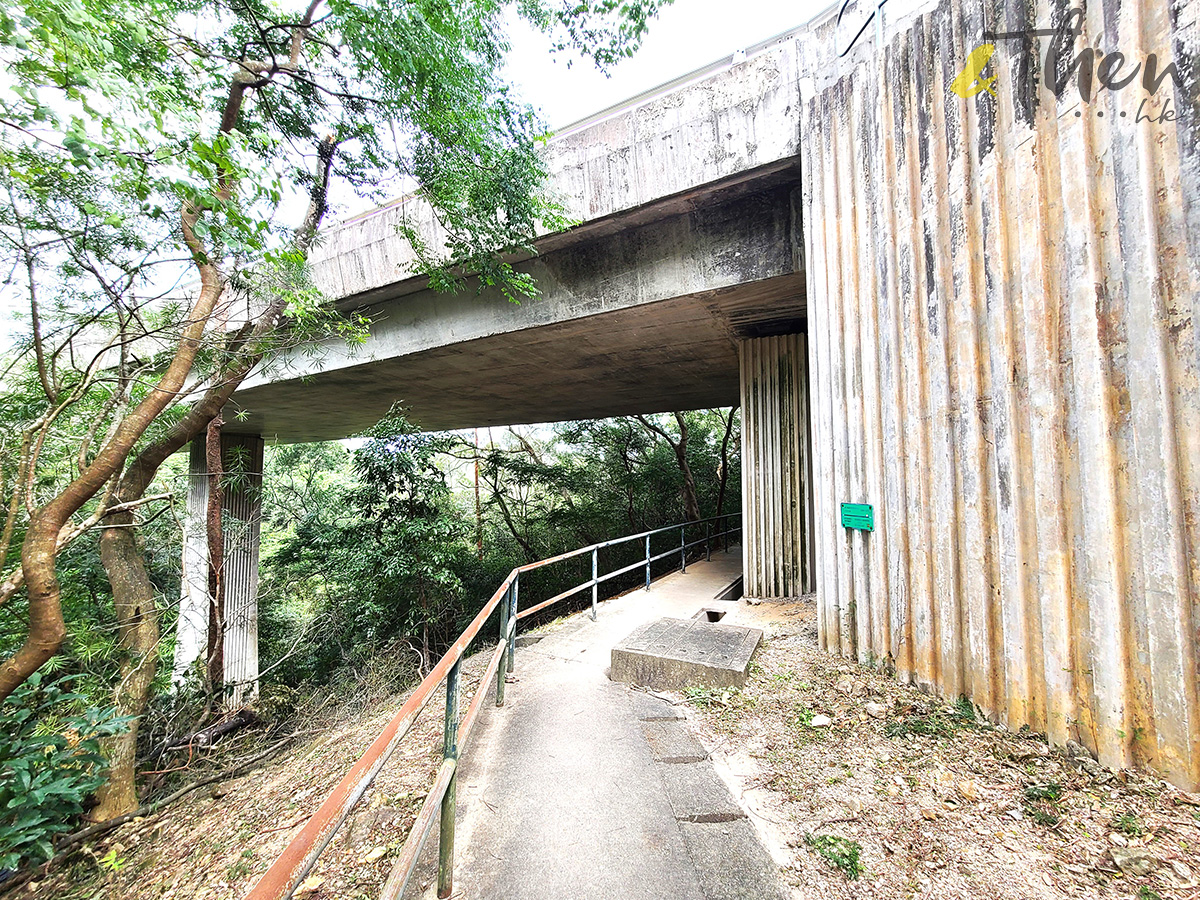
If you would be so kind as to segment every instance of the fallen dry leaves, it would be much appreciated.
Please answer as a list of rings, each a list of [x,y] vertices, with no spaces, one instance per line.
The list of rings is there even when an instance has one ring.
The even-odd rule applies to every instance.
[[[879,671],[825,654],[817,646],[813,603],[755,606],[754,611],[768,638],[757,654],[748,683],[723,706],[706,703],[703,693],[689,693],[689,717],[774,849],[798,897],[845,898],[1117,898],[1195,900],[1200,896],[1200,812],[1195,795],[1184,793],[1148,773],[1104,770],[1081,747],[1050,748],[1039,734],[1014,733],[977,719],[969,705],[952,707]],[[831,835],[858,844],[861,873],[854,881],[814,850],[812,837]]]

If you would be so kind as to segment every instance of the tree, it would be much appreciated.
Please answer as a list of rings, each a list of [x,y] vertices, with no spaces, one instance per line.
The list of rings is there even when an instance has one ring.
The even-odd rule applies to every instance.
[[[722,435],[720,443],[720,453],[718,465],[718,489],[714,515],[719,516],[723,514],[724,506],[728,488],[733,448],[739,442],[735,437],[735,427],[738,421],[738,407],[733,406],[725,414],[719,410],[715,411],[722,421]]]
[[[695,521],[701,518],[699,502],[697,495],[696,482],[688,458],[688,444],[689,434],[687,420],[682,412],[672,413],[678,429],[678,438],[674,437],[663,425],[646,416],[634,417],[644,428],[660,437],[669,445],[673,452],[682,477],[681,497],[685,521]]]
[[[413,183],[429,203],[446,235],[444,247],[426,245],[411,228],[420,273],[436,288],[458,289],[472,272],[513,300],[534,293],[534,285],[507,261],[512,250],[530,252],[538,227],[560,228],[565,221],[538,190],[545,173],[536,146],[542,130],[533,113],[513,99],[499,75],[504,55],[503,15],[510,8],[603,66],[633,52],[661,1],[550,6],[538,0],[496,3],[485,0],[314,0],[301,12],[288,12],[261,0],[197,3],[174,0],[24,0],[0,12],[0,52],[13,84],[0,100],[0,240],[28,306],[28,333],[9,371],[36,375],[37,400],[28,405],[16,451],[4,461],[7,508],[0,604],[19,598],[27,607],[28,634],[0,667],[0,700],[60,649],[65,630],[55,558],[67,545],[102,525],[101,553],[112,584],[124,655],[117,705],[135,717],[144,706],[159,637],[156,599],[135,542],[138,511],[168,498],[147,493],[163,460],[204,431],[248,372],[282,343],[301,341],[333,323],[307,275],[306,260],[336,181],[370,197]],[[135,729],[122,739],[102,813],[117,813],[136,803],[131,780]],[[75,449],[71,468],[46,472],[46,447]],[[308,193],[307,212],[288,222],[295,193]],[[189,277],[195,284],[179,301],[172,286]],[[7,552],[20,539],[19,565]]]
[[[679,523],[682,476],[669,443],[631,417],[489,431],[484,449],[450,435],[415,435],[401,417],[393,416],[372,429],[369,442],[350,455],[340,444],[273,447],[266,451],[263,506],[263,558],[258,621],[269,696],[277,686],[310,690],[315,685],[376,670],[380,660],[409,660],[411,646],[425,663],[440,654],[513,567],[608,539]],[[738,478],[736,410],[687,411],[689,465],[694,473],[701,512],[708,514],[735,495]],[[590,579],[590,554],[521,573],[521,603],[529,606]],[[608,571],[640,562],[645,546],[639,541],[604,549],[600,564]],[[478,459],[484,486],[482,559],[475,553],[473,464]],[[645,577],[641,566],[604,584],[604,592],[625,590]],[[679,538],[677,531],[658,536],[662,549]],[[655,569],[663,572],[679,562],[674,552]]]
[[[306,676],[324,680],[340,665],[365,666],[374,654],[414,641],[423,669],[458,632],[464,594],[459,572],[471,558],[469,518],[452,497],[438,459],[459,441],[451,435],[422,434],[395,410],[363,435],[368,440],[352,455],[352,480],[313,486],[313,471],[306,473],[302,493],[322,498],[321,505],[286,525],[277,548],[266,561],[268,584],[281,575],[318,599],[314,606],[325,621],[306,662]],[[271,473],[276,487],[282,480],[277,469]]]

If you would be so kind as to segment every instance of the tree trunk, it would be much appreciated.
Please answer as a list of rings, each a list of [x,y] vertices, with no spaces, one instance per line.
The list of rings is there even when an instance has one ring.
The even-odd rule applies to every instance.
[[[688,429],[682,413],[674,412],[680,431],[680,438],[678,442],[672,442],[678,466],[683,478],[682,496],[686,521],[695,521],[701,519],[701,514],[698,501],[696,483],[687,458]]]
[[[723,509],[727,488],[729,469],[729,446],[731,438],[734,419],[738,406],[730,407],[728,418],[725,422],[725,428],[721,444],[721,454],[718,493],[715,515],[719,517],[723,513]]]
[[[633,417],[645,428],[663,438],[673,450],[683,481],[681,493],[685,521],[695,521],[701,518],[695,481],[687,456],[687,449],[689,433],[684,415],[679,412],[673,413],[679,428],[680,436],[677,441],[665,430],[647,418],[641,415]]]
[[[510,533],[521,547],[527,562],[531,563],[537,561],[538,557],[534,548],[517,527],[507,503],[499,478],[499,463],[490,474],[490,486],[492,490],[493,498],[501,511],[502,517]]]
[[[99,805],[94,814],[96,819],[102,821],[130,811],[138,806],[135,777],[139,720],[145,711],[156,671],[158,644],[160,633],[155,591],[133,532],[134,516],[130,511],[112,516],[100,539],[101,559],[111,584],[118,621],[118,640],[122,653],[120,680],[115,692],[115,703],[121,714],[131,717],[129,730],[106,740],[105,752],[110,762],[109,780],[98,790]]]
[[[154,388],[125,416],[111,437],[87,467],[61,492],[31,515],[22,547],[22,567],[28,598],[28,632],[23,645],[0,665],[0,702],[57,652],[66,633],[61,607],[61,588],[57,577],[56,564],[60,535],[67,530],[71,517],[121,471],[131,450],[152,423],[177,395],[192,367],[208,318],[224,288],[224,282],[215,268],[209,265],[200,265],[202,288],[183,331],[172,360]]]
[[[157,669],[157,643],[159,639],[159,616],[154,589],[136,539],[136,521],[131,511],[109,515],[100,539],[101,560],[113,590],[119,642],[122,650],[121,679],[113,696],[118,714],[133,717],[129,732],[110,739],[105,749],[109,762],[108,782],[98,790],[100,804],[94,816],[102,821],[137,809],[136,772],[138,723],[146,708]],[[135,503],[145,495],[163,462],[205,431],[252,368],[262,357],[261,350],[238,353],[199,401],[161,437],[143,449],[127,469],[114,495],[115,503]],[[335,145],[328,137],[319,148],[320,163],[310,209],[296,240],[296,247],[306,255],[325,211],[325,196]],[[278,297],[266,308],[257,320],[234,335],[232,345],[241,348],[276,328],[285,303]],[[219,468],[219,432],[217,442]]]
[[[739,407],[735,406],[730,408],[728,418],[725,423],[725,428],[721,446],[721,454],[718,497],[715,516],[722,516],[727,489],[729,469],[729,447],[735,415]],[[724,533],[722,541],[724,549],[728,552],[729,546],[729,531],[724,522],[719,520],[717,524]]]

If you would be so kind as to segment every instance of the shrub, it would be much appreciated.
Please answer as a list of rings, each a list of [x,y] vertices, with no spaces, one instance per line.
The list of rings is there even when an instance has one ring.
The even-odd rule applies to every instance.
[[[128,719],[117,717],[113,709],[80,708],[84,696],[70,692],[70,677],[48,682],[37,672],[0,706],[0,871],[14,869],[23,862],[41,863],[54,855],[53,836],[71,829],[84,809],[85,800],[104,782],[105,762],[99,747],[100,738],[123,731]]]
[[[840,836],[825,834],[805,834],[804,839],[806,844],[833,866],[842,871],[848,880],[856,880],[864,871],[860,861],[861,847],[857,842]]]

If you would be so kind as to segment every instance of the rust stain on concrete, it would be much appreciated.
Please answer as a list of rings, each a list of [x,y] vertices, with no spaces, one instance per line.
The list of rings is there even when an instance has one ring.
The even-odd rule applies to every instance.
[[[1169,76],[1150,94],[1139,79],[1119,90],[1100,88],[1082,102],[1074,75],[1057,95],[1044,84],[1048,37],[1034,38],[1032,54],[1010,41],[991,60],[996,89],[963,99],[949,89],[967,57],[990,33],[1057,26],[1068,7],[1048,2],[915,4],[888,3],[881,45],[873,23],[844,58],[834,56],[836,24],[831,16],[801,38],[801,135],[821,645],[864,662],[891,660],[902,678],[953,696],[966,693],[999,722],[1046,731],[1053,741],[1078,740],[1111,766],[1148,765],[1184,787],[1200,785],[1200,673],[1200,354],[1194,324],[1200,301],[1200,104],[1195,87],[1200,26],[1186,5],[1139,0],[1086,4],[1074,53],[1088,45],[1135,61],[1177,62],[1182,86]],[[874,502],[876,532],[843,530],[836,514],[841,501]]]

